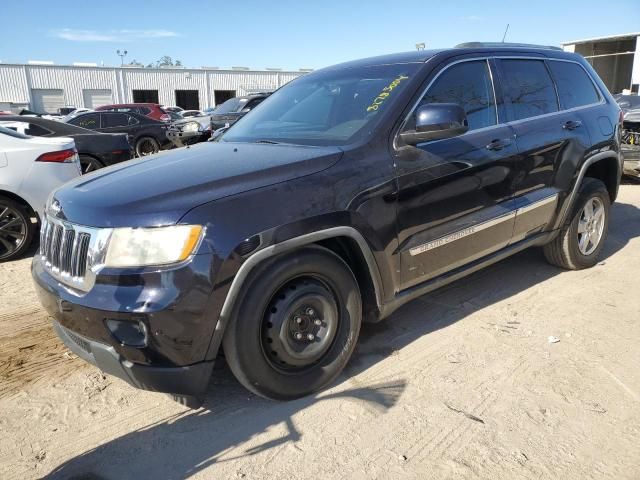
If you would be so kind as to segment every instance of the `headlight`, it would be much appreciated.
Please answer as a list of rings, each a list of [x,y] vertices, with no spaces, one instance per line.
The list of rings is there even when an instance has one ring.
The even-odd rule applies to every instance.
[[[203,229],[200,225],[177,225],[168,227],[146,228],[114,228],[108,244],[105,262],[105,267],[134,267],[163,265],[175,263],[185,260],[194,252],[200,240]]]
[[[195,132],[200,130],[200,124],[197,122],[187,122],[182,128],[183,132]]]

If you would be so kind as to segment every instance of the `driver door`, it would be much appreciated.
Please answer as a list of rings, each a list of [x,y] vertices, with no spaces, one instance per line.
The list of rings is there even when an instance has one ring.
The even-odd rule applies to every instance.
[[[396,148],[396,167],[398,187],[398,230],[401,271],[401,289],[408,288],[462,266],[505,247],[511,239],[515,215],[514,203],[512,199],[513,163],[517,150],[511,129],[499,122],[503,117],[501,97],[491,75],[491,61],[484,59],[467,59],[444,67],[435,76],[405,122],[402,131],[415,129],[415,109],[420,105],[432,103],[457,103],[465,109],[470,130],[456,137],[426,142],[413,146],[400,146]]]

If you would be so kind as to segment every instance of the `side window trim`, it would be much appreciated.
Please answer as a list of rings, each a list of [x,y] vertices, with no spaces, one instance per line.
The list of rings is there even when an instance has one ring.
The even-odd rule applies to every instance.
[[[461,135],[461,137],[473,133],[480,132],[499,127],[504,126],[505,122],[501,122],[501,116],[498,107],[498,98],[497,94],[499,90],[496,89],[496,76],[493,67],[492,56],[479,56],[466,58],[448,63],[437,72],[429,81],[425,88],[421,91],[409,112],[402,121],[394,134],[393,147],[396,151],[401,148],[398,143],[399,134],[401,133],[414,112],[419,106],[421,101],[432,86],[445,71],[454,66],[466,62],[485,61],[489,74],[489,78],[492,84],[492,90],[494,99],[496,118],[496,124],[469,131]],[[500,92],[500,100],[502,100],[502,96]]]

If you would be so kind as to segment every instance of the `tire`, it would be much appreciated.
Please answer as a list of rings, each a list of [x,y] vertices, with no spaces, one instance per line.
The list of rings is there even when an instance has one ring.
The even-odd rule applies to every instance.
[[[362,314],[362,302],[357,282],[347,264],[333,252],[318,246],[311,246],[285,254],[255,269],[243,287],[244,295],[239,299],[223,339],[224,354],[233,373],[242,385],[257,395],[274,400],[289,400],[308,395],[323,388],[333,381],[344,368],[354,350],[360,329]]]
[[[0,196],[0,262],[12,260],[21,256],[31,245],[36,228],[35,224],[31,223],[31,215],[28,208],[22,204],[8,198]]]
[[[608,231],[610,207],[610,199],[607,189],[602,181],[592,178],[585,178],[580,188],[572,213],[567,220],[554,240],[544,246],[544,253],[547,260],[551,264],[565,269],[574,270],[589,268],[596,264],[604,246]],[[598,217],[596,213],[594,219],[589,223],[589,206],[595,212],[601,212],[602,217]]]
[[[160,148],[159,144],[157,140],[151,137],[146,136],[138,139],[135,146],[135,152],[137,157],[141,157],[153,154],[159,152]]]
[[[93,157],[86,155],[80,155],[80,162],[81,166],[82,174],[86,174],[104,167],[104,165],[100,161]]]

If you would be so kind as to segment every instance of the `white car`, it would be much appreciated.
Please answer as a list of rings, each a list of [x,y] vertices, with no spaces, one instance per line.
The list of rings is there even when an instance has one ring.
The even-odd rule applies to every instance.
[[[52,191],[81,174],[80,163],[73,139],[65,137],[48,138],[27,136],[7,128],[0,126],[0,262],[18,257],[28,249],[44,213],[44,208],[48,197]]]
[[[200,116],[204,116],[203,112],[199,110],[183,110],[183,111],[179,113],[181,114],[183,118],[186,118]]]

